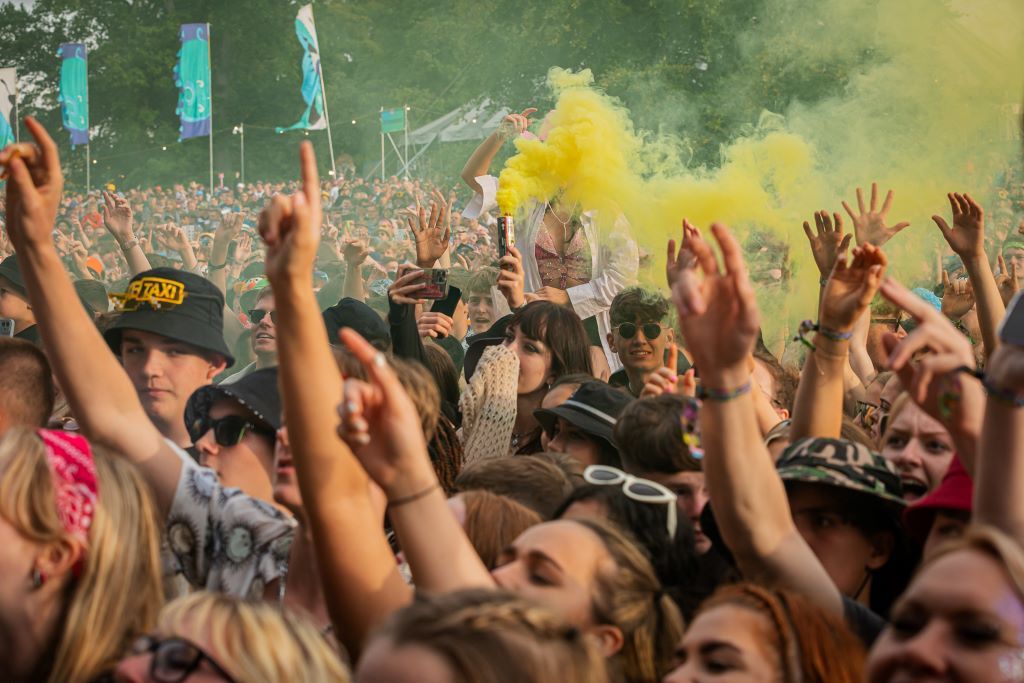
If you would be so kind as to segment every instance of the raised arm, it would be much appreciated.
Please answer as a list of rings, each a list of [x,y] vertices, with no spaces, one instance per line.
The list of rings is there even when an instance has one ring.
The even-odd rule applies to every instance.
[[[536,112],[536,108],[527,108],[519,114],[514,113],[507,115],[500,126],[478,146],[466,163],[461,173],[462,180],[476,193],[482,193],[482,189],[475,178],[487,174],[493,160],[505,142],[525,132],[530,124],[529,116]]]
[[[129,267],[129,271],[132,276],[152,268],[134,233],[133,213],[127,200],[104,191],[103,196],[104,201],[103,212],[104,224],[108,231],[112,234],[122,250]]]
[[[1009,534],[1019,542],[1024,542],[1024,410],[1021,406],[1024,395],[1024,347],[1003,342],[994,352],[986,368],[989,386],[998,391],[990,393],[985,412],[974,481],[973,521],[993,526]]]
[[[991,356],[998,344],[997,329],[1005,309],[998,285],[984,249],[984,210],[969,194],[949,193],[948,198],[952,209],[953,221],[952,228],[940,215],[931,216],[952,250],[959,255],[967,271],[977,306],[978,321],[982,336],[986,357]]]
[[[926,412],[944,425],[952,437],[959,456],[967,471],[973,474],[986,401],[979,382],[967,374],[961,374],[961,369],[974,370],[975,358],[970,341],[953,326],[947,318],[929,304],[890,277],[883,282],[880,291],[885,298],[913,316],[917,326],[902,341],[890,332],[882,340],[889,352],[888,365],[898,375],[903,386],[913,400]],[[912,359],[921,350],[930,351],[917,360]]]
[[[821,297],[818,328],[814,336],[813,347],[806,359],[801,375],[794,406],[791,434],[793,441],[807,437],[839,438],[842,424],[842,408],[850,342],[855,324],[865,314],[879,286],[887,261],[882,250],[867,243],[854,249],[851,263],[845,252],[839,253]]]
[[[226,297],[227,283],[228,252],[230,244],[239,237],[243,224],[241,213],[229,213],[224,215],[215,232],[209,260],[208,279],[216,285]]]
[[[798,591],[837,616],[843,613],[840,593],[794,525],[782,481],[778,477],[758,429],[747,364],[754,347],[760,318],[739,245],[726,227],[715,224],[711,229],[721,248],[725,268],[722,272],[709,245],[694,231],[686,230],[685,258],[677,259],[674,240],[669,242],[668,258],[672,295],[679,314],[681,333],[702,377],[698,396],[703,398],[700,419],[704,452],[703,468],[716,519],[725,540],[747,577]]]
[[[335,407],[342,392],[342,380],[328,343],[325,327],[310,283],[320,237],[321,208],[318,175],[312,145],[307,142],[300,147],[303,189],[290,197],[277,195],[260,215],[259,230],[267,246],[267,276],[274,290],[278,322],[279,377],[285,417],[307,518],[313,533],[328,609],[340,640],[355,657],[373,626],[411,599],[411,591],[401,578],[381,528],[381,521],[372,504],[367,474],[334,429],[337,422]]]
[[[43,127],[34,118],[26,118],[25,123],[42,151],[27,159],[15,157],[5,161],[11,175],[7,185],[7,204],[8,230],[15,247],[31,304],[54,372],[83,431],[90,439],[130,458],[140,469],[155,493],[159,510],[164,514],[170,509],[182,464],[148,418],[129,379],[78,299],[71,281],[64,269],[50,237],[63,185],[57,147]]]

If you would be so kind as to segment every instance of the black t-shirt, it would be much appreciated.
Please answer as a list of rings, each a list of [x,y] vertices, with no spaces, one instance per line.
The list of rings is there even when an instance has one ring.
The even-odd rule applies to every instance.
[[[874,642],[887,625],[884,619],[867,607],[845,596],[842,596],[844,618],[848,626],[862,641],[866,648],[870,648]]]

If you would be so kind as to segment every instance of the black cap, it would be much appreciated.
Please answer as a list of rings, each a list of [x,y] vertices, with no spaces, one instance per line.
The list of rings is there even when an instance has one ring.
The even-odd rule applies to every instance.
[[[255,371],[232,384],[207,385],[195,391],[188,400],[185,411],[185,423],[192,434],[208,421],[211,408],[218,399],[227,398],[235,401],[252,412],[258,419],[274,430],[281,428],[281,403],[278,390],[278,369],[274,367]]]
[[[0,278],[7,280],[10,285],[12,285],[11,289],[22,298],[27,299],[27,292],[17,259],[15,255],[12,255],[0,262]]]
[[[605,441],[613,450],[617,450],[613,438],[613,430],[618,418],[626,407],[633,401],[633,397],[603,382],[596,381],[583,383],[563,404],[552,408],[534,411],[534,416],[549,435],[553,432],[556,419],[560,417],[590,436]]]
[[[123,330],[130,329],[153,333],[225,356],[228,368],[235,362],[223,337],[223,319],[224,299],[219,289],[208,280],[198,275],[169,268],[157,268],[137,274],[130,280],[127,292],[112,295],[123,311],[104,333],[104,338],[113,351],[119,354]]]
[[[504,341],[507,329],[513,318],[513,314],[509,314],[497,320],[489,329],[469,338],[469,344],[465,353],[464,364],[464,375],[467,382],[471,379],[486,347],[498,345]]]
[[[391,337],[388,324],[374,310],[364,303],[355,299],[346,297],[342,299],[336,304],[324,310],[322,314],[327,331],[328,339],[331,344],[338,344],[338,332],[345,327],[351,328],[365,338],[368,342],[379,350],[384,351],[391,350]]]

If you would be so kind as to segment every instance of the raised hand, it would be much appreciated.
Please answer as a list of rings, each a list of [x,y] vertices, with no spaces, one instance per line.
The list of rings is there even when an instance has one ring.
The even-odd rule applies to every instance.
[[[320,240],[322,216],[319,176],[312,144],[305,140],[300,147],[302,186],[300,190],[288,197],[275,195],[268,206],[261,212],[258,223],[259,232],[267,248],[266,263],[266,274],[274,287],[303,283],[307,288],[311,277]]]
[[[819,323],[821,327],[841,333],[849,332],[868,307],[878,289],[888,260],[882,250],[870,244],[866,244],[853,250],[853,261],[849,262],[845,250],[838,253],[835,264],[824,290],[820,306]]]
[[[997,258],[999,269],[999,273],[996,277],[996,281],[1004,306],[1008,305],[1012,298],[1020,290],[1019,279],[1019,274],[1015,262],[1011,260],[1011,267],[1008,269],[1003,257],[1000,253]]]
[[[359,266],[369,257],[370,253],[365,241],[353,238],[347,238],[342,241],[341,248],[342,261],[351,266]]]
[[[886,278],[879,289],[885,298],[912,316],[918,325],[903,339],[887,332],[882,341],[889,353],[888,367],[898,375],[906,391],[925,411],[951,428],[966,431],[979,432],[985,400],[979,383],[966,375],[961,375],[957,370],[962,367],[973,369],[976,365],[975,357],[969,340],[955,328],[949,320],[932,306],[891,278]],[[915,353],[924,349],[931,352],[914,361]],[[974,395],[960,396],[969,390]]]
[[[214,233],[214,244],[222,244],[226,250],[228,244],[238,238],[241,233],[243,225],[243,220],[241,214],[237,213],[228,213],[223,216]]]
[[[674,240],[669,240],[667,271],[674,301],[679,315],[680,328],[687,347],[693,355],[703,382],[716,389],[732,389],[748,381],[747,358],[752,353],[760,325],[759,313],[739,244],[725,225],[713,224],[711,230],[722,252],[724,270],[720,268],[711,247],[688,221],[684,221],[684,241],[677,255]]]
[[[11,146],[0,153],[0,163],[5,167],[9,177],[6,187],[6,214],[8,235],[15,248],[27,243],[41,244],[50,242],[57,214],[63,187],[63,178],[56,144],[38,121],[31,117],[25,117],[25,124],[38,145],[38,149],[30,145]],[[26,151],[16,152],[12,147]]]
[[[253,243],[251,235],[244,232],[239,236],[234,256],[235,261],[239,263],[243,263],[248,260],[252,254],[253,248]],[[181,228],[178,228],[178,232],[180,232]]]
[[[366,382],[352,379],[346,379],[343,398],[337,409],[340,418],[337,433],[350,447],[368,474],[385,492],[390,501],[424,490],[437,480],[430,463],[419,414],[384,356],[350,328],[340,331],[340,340],[366,369]]]
[[[416,321],[420,338],[446,338],[451,332],[454,322],[452,318],[439,312],[427,311]]]
[[[520,113],[511,113],[505,116],[497,131],[498,135],[505,140],[511,140],[523,134],[532,123],[529,117],[538,110],[535,108],[526,108]]]
[[[965,261],[974,258],[984,258],[984,212],[982,208],[969,194],[949,193],[947,196],[951,206],[953,218],[953,228],[940,215],[933,215],[932,219],[937,225],[951,249]]]
[[[814,214],[816,232],[812,230],[807,220],[803,224],[803,228],[808,239],[814,259],[819,271],[821,278],[827,278],[831,274],[837,255],[840,251],[845,252],[852,237],[852,233],[843,233],[843,222],[840,214],[834,213],[831,217],[827,211],[823,210]]]
[[[499,262],[500,268],[497,282],[497,286],[506,299],[510,308],[514,310],[524,305],[525,301],[524,287],[525,277],[521,254],[515,246],[509,247],[508,252]]]
[[[115,195],[107,191],[103,191],[103,211],[104,225],[119,243],[123,245],[134,238],[133,227],[133,212],[127,199]]]
[[[975,298],[970,279],[960,278],[951,281],[947,272],[943,270],[942,275],[943,286],[942,313],[947,317],[953,320],[958,320],[973,308],[975,304]]]
[[[890,227],[886,225],[886,217],[891,207],[894,196],[892,189],[888,191],[880,211],[878,207],[878,192],[877,183],[872,183],[870,205],[866,208],[862,189],[858,187],[856,193],[858,204],[859,214],[855,214],[849,204],[843,200],[842,205],[853,221],[858,246],[866,244],[872,244],[879,247],[883,245],[899,232],[911,224],[907,222],[902,222]]]
[[[645,383],[638,398],[651,398],[675,391],[680,378],[677,374],[678,363],[677,356],[677,346],[674,342],[667,346],[669,357],[666,365],[649,374],[645,378]]]
[[[417,263],[421,268],[431,268],[444,253],[448,249],[450,237],[450,211],[451,207],[440,193],[435,190],[429,217],[417,196],[416,203],[417,207],[414,215],[407,218],[408,227],[415,238],[416,255]]]

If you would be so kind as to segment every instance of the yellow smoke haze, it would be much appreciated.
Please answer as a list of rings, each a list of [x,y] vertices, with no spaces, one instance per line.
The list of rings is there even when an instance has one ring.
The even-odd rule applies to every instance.
[[[842,213],[841,199],[856,207],[854,190],[876,181],[897,193],[889,223],[909,220],[912,224],[885,247],[896,276],[910,283],[935,281],[938,258],[948,252],[929,216],[950,214],[945,192],[970,191],[993,217],[997,203],[995,180],[1005,169],[1020,163],[1019,105],[1024,87],[1024,3],[1019,0],[828,0],[816,3],[770,0],[758,21],[740,40],[749,69],[730,75],[738,92],[754,88],[759,65],[770,64],[815,73],[827,60],[849,55],[869,55],[833,97],[808,104],[793,99],[785,111],[763,115],[747,135],[723,145],[720,163],[712,168],[690,168],[680,157],[687,131],[675,136],[637,131],[624,104],[595,87],[590,70],[574,73],[554,67],[547,78],[557,104],[546,120],[547,140],[520,139],[500,175],[499,208],[513,215],[529,200],[547,201],[563,192],[563,203],[597,211],[601,231],[609,230],[617,214],[625,215],[641,248],[653,255],[655,263],[645,271],[649,286],[664,288],[663,265],[666,239],[677,236],[683,216],[705,229],[711,221],[725,222],[745,238],[751,229],[770,233],[788,247],[789,264],[775,264],[793,271],[787,301],[779,301],[778,289],[759,290],[771,338],[778,340],[802,318],[814,317],[818,277],[800,224],[821,208]],[[666,102],[678,96],[664,92]]]

